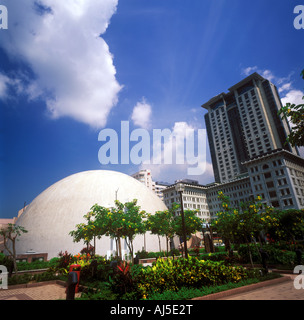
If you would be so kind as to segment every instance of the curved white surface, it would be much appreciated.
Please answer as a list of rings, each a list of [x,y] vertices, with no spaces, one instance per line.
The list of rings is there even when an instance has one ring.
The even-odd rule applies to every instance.
[[[113,171],[99,170],[92,170],[78,173],[67,177],[54,184],[38,195],[19,218],[16,224],[24,227],[29,232],[22,235],[16,245],[18,255],[27,251],[44,252],[48,252],[48,259],[58,256],[58,252],[67,250],[69,253],[76,254],[85,246],[83,242],[78,243],[74,243],[72,238],[69,234],[70,231],[74,230],[76,225],[84,221],[83,217],[95,203],[107,207],[112,207],[116,198],[123,203],[134,199],[138,199],[138,205],[144,210],[152,214],[158,211],[167,209],[164,203],[151,191],[141,183],[128,175]],[[145,238],[143,235],[137,236],[134,242],[134,252],[143,249],[144,245],[146,251],[159,251],[158,237],[146,232]],[[106,255],[107,251],[113,249],[113,242],[109,237],[103,236],[100,240],[96,240],[96,254]],[[165,240],[162,238],[162,249],[165,249]],[[124,243],[122,249],[126,249]]]

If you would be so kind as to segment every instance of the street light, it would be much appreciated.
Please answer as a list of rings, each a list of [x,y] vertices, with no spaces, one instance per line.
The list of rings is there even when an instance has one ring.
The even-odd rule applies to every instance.
[[[175,187],[175,189],[180,195],[181,210],[182,222],[183,239],[184,241],[185,257],[188,258],[187,243],[186,235],[185,222],[184,214],[183,203],[183,195],[182,197],[183,192],[185,189],[185,187],[183,183],[177,183]]]

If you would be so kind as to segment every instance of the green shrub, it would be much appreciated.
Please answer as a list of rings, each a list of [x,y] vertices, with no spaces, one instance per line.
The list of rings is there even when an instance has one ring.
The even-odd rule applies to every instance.
[[[2,253],[0,253],[0,265],[4,265],[8,270],[12,270],[13,268],[13,261],[7,256]]]
[[[100,282],[96,283],[93,283],[91,287],[87,288],[86,292],[82,293],[81,298],[77,298],[77,300],[116,300],[118,299],[118,295],[114,293],[111,289],[111,285],[107,282]]]
[[[227,257],[227,253],[225,252],[217,252],[213,253],[205,253],[200,255],[199,258],[202,260],[220,261],[225,260]]]
[[[53,273],[51,272],[47,272],[47,271],[42,273],[36,274],[32,274],[28,273],[22,274],[18,274],[8,278],[8,285],[24,284],[28,283],[32,281],[36,282],[40,282],[54,280],[59,279],[59,277]]]
[[[140,259],[145,259],[149,258],[149,253],[147,251],[143,250],[142,251],[138,251],[136,254],[136,256]]]
[[[268,264],[281,265],[293,265],[295,261],[296,256],[294,251],[284,250],[280,249],[277,245],[269,244],[263,246],[263,250],[267,252],[269,256],[268,260],[267,261]],[[250,261],[247,245],[240,245],[238,251],[239,254],[242,262],[245,263],[249,263]],[[260,245],[259,244],[253,245],[255,244],[250,244],[250,246],[253,262],[257,263],[261,263],[261,258],[259,253],[257,249],[260,249]]]
[[[296,256],[295,252],[291,251],[278,249],[274,247],[270,246],[268,246],[264,249],[268,252],[269,256],[269,262],[270,264],[289,265],[293,265],[295,261]]]
[[[238,249],[238,253],[240,257],[240,261],[243,263],[250,263],[250,258],[248,248],[249,247],[245,244],[241,244]],[[253,262],[260,262],[260,255],[258,251],[259,247],[258,243],[256,246],[254,244],[250,244],[249,246],[252,257]]]
[[[217,286],[206,286],[199,288],[193,288],[183,287],[179,290],[175,292],[176,291],[169,291],[167,290],[161,293],[153,293],[149,296],[148,300],[188,300],[193,298],[207,295],[228,290],[239,287],[255,283],[280,277],[280,274],[270,273],[262,278],[258,277],[242,280],[236,283],[229,283]]]
[[[177,291],[183,287],[187,287],[198,288],[204,286],[219,285],[228,282],[237,282],[241,280],[246,279],[251,276],[247,270],[240,266],[226,266],[223,261],[219,262],[206,260],[206,261],[198,259],[190,256],[187,260],[182,258],[175,260],[170,259],[166,260],[158,259],[156,263],[151,267],[147,267],[141,270],[136,278],[137,288],[144,299],[153,292],[162,292],[166,290]]]
[[[50,267],[50,263],[47,261],[39,261],[37,260],[33,262],[18,262],[17,265],[18,271],[29,270],[31,270],[46,269]]]
[[[8,285],[11,286],[9,285],[25,284],[33,280],[33,275],[27,273],[25,274],[19,275],[15,275],[11,277],[8,278]]]

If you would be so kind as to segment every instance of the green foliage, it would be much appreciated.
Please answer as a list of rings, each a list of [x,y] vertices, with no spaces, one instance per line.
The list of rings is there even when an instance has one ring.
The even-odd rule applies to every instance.
[[[279,115],[281,115],[282,119],[285,119],[290,122],[290,124],[291,132],[287,138],[287,141],[293,146],[297,146],[299,147],[304,146],[304,103],[302,104],[297,105],[289,103],[287,103],[285,107],[284,105],[279,111]],[[302,78],[304,79],[304,68],[301,73]],[[304,95],[303,98],[304,100]]]
[[[73,241],[78,242],[82,240],[88,245],[90,241],[95,238],[101,238],[101,236],[105,235],[115,239],[118,245],[118,255],[121,259],[120,239],[125,238],[132,257],[133,255],[133,242],[136,235],[145,233],[146,230],[144,220],[145,216],[145,212],[141,210],[139,206],[137,206],[137,199],[123,204],[119,201],[115,201],[115,207],[111,208],[106,208],[97,204],[93,205],[90,212],[84,216],[86,223],[83,223],[76,225],[75,229],[69,233],[73,238]]]
[[[222,201],[223,211],[218,212],[217,217],[212,223],[215,231],[222,237],[225,242],[237,244],[246,243],[246,247],[242,247],[242,251],[247,250],[247,254],[250,262],[256,261],[259,256],[258,250],[255,241],[261,232],[267,234],[269,242],[283,241],[294,241],[297,239],[303,239],[304,235],[304,210],[274,210],[273,208],[261,203],[261,198],[259,197],[254,201],[242,204],[237,208],[230,207],[230,199],[220,192],[219,197]],[[244,251],[241,256],[245,256]]]
[[[9,224],[4,227],[5,228],[0,228],[0,235],[3,239],[3,244],[5,248],[9,254],[13,262],[14,269],[16,273],[18,272],[16,260],[16,250],[15,245],[16,247],[16,242],[21,235],[28,232],[24,227],[10,223]]]
[[[164,211],[157,211],[154,215],[150,214],[148,215],[148,219],[146,223],[147,229],[151,231],[152,234],[156,234],[160,236],[166,236],[167,252],[167,256],[169,253],[168,244],[170,239],[177,235],[183,238],[183,234],[182,215],[175,215],[176,210],[181,206],[177,203],[173,203],[172,208],[168,210]],[[189,210],[184,211],[185,230],[186,236],[189,237],[197,231],[202,230],[202,225],[203,221],[197,216],[197,211]]]
[[[219,261],[223,261],[226,260],[227,256],[227,253],[225,252],[216,252],[214,253],[208,253],[200,254],[199,257],[202,260]]]
[[[294,251],[284,250],[286,249],[276,248],[275,246],[271,245],[264,245],[263,248],[268,254],[269,256],[267,263],[271,265],[280,265],[293,266],[295,262],[296,256]],[[240,245],[240,246],[238,250],[239,257],[240,255],[241,262],[246,263],[250,262],[250,259],[248,253],[247,246],[243,245]],[[261,258],[257,250],[255,250],[260,248],[260,246],[258,243],[257,245],[251,244],[251,248],[252,258],[255,263],[261,263]]]
[[[60,279],[58,278],[60,277],[52,272],[45,271],[47,272],[45,272],[36,274],[32,274],[28,273],[15,275],[11,277],[8,278],[8,285],[25,284],[31,282],[40,282],[54,280]]]
[[[145,224],[143,218],[145,218],[146,212],[141,210],[139,205],[137,207],[137,200],[133,200],[133,201],[123,204],[117,201],[116,200],[116,204],[120,210],[122,210],[124,213],[122,217],[122,235],[126,242],[130,251],[131,258],[133,258],[134,249],[133,248],[133,242],[137,234],[144,234],[146,231]]]
[[[288,209],[290,210],[278,211],[274,211],[272,214],[272,219],[276,219],[277,223],[275,224],[269,224],[267,230],[268,235],[269,233],[269,238],[275,241],[294,241],[297,239],[304,239],[304,210]]]
[[[153,234],[156,234],[160,236],[165,236],[166,238],[167,253],[168,255],[168,245],[170,238],[171,238],[176,234],[175,227],[174,213],[179,207],[180,206],[175,203],[174,202],[172,206],[173,207],[168,210],[162,211],[158,211],[154,214],[148,214],[148,219],[146,222],[147,229]]]
[[[134,291],[134,278],[132,277],[131,270],[131,265],[124,261],[118,264],[116,271],[111,279],[112,289],[114,292],[121,296],[132,292]]]
[[[4,265],[8,270],[11,270],[12,266],[13,268],[13,263],[12,259],[11,259],[7,256],[2,253],[0,253],[0,265]]]
[[[50,267],[53,267],[58,264],[53,260],[53,263],[52,263],[49,261],[39,261],[37,260],[30,263],[28,262],[19,262],[17,263],[19,272],[20,271],[23,270],[33,270],[42,269],[46,269]]]
[[[196,258],[190,257],[187,259],[180,258],[176,260],[168,259],[166,260],[160,259],[151,267],[144,268],[137,276],[137,288],[144,299],[152,293],[160,293],[166,291],[164,290],[177,291],[183,287],[187,287],[198,288],[203,286],[218,285],[228,282],[236,282],[249,277],[249,271],[240,266],[227,266],[222,262],[217,262],[200,260]]]
[[[139,251],[136,254],[139,259],[157,258],[161,257],[172,256],[178,256],[180,255],[180,251],[177,249],[173,249],[169,251],[168,250],[168,255],[165,251],[157,252],[146,252],[145,250]]]
[[[94,286],[92,286],[88,287],[84,293],[82,293],[81,298],[77,298],[77,300],[117,300],[118,298],[118,294],[115,294],[112,290],[112,288],[109,282],[97,282],[99,283],[94,283]]]
[[[161,293],[152,293],[146,300],[188,300],[192,299],[196,297],[200,297],[211,294],[228,290],[243,286],[252,284],[257,283],[261,281],[270,280],[281,276],[278,274],[272,273],[262,277],[264,278],[258,277],[250,278],[240,281],[236,283],[230,282],[226,284],[215,286],[204,286],[200,288],[195,288],[183,287],[177,291],[166,290]]]
[[[63,268],[63,269],[67,269],[69,265],[73,262],[73,258],[72,254],[68,253],[67,251],[63,252],[61,251],[59,254],[59,259],[57,267],[60,269]]]
[[[202,229],[202,227],[203,221],[196,215],[197,211],[189,210],[185,210],[184,212],[185,228],[186,236],[189,237],[197,231],[203,230]],[[183,236],[182,217],[183,216],[179,215],[175,217],[175,234],[181,237]]]

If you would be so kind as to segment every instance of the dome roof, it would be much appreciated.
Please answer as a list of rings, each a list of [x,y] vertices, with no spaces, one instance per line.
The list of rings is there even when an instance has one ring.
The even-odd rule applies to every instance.
[[[24,227],[29,232],[20,236],[20,241],[16,242],[17,253],[20,254],[29,251],[48,253],[48,259],[57,256],[60,251],[67,251],[74,254],[78,253],[84,246],[83,242],[78,243],[74,243],[72,238],[69,234],[70,231],[74,230],[76,225],[84,221],[83,217],[95,203],[105,207],[113,207],[116,199],[123,203],[137,199],[139,207],[147,212],[152,214],[160,210],[166,210],[167,208],[158,196],[137,180],[127,175],[118,172],[102,170],[96,170],[82,172],[69,176],[59,181],[48,188],[35,198],[15,223]],[[144,244],[146,245],[146,251],[158,251],[158,241],[157,237],[147,233],[145,240],[143,236],[137,236],[134,243],[134,252],[143,248]],[[107,251],[113,249],[113,241],[108,237],[104,236],[96,243],[96,253],[105,255]]]

